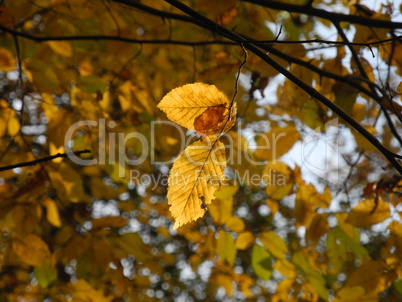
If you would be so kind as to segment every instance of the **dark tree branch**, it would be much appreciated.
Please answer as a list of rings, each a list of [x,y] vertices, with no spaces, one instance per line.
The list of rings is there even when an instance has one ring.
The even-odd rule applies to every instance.
[[[382,153],[402,176],[402,167],[396,158],[402,157],[401,155],[395,154],[382,145],[380,141],[377,139],[347,113],[346,112],[317,91],[317,90],[305,83],[285,68],[284,68],[257,46],[251,43],[246,43],[244,47],[258,56],[275,69],[310,95],[311,97],[316,99],[333,111],[341,118],[361,134],[374,146]],[[211,20],[200,14],[181,2],[176,0],[164,0],[168,3],[192,17],[201,21],[205,28],[215,33],[223,36],[233,41],[243,41],[247,42],[245,38]]]
[[[0,29],[1,29],[15,36],[19,36],[36,42],[55,41],[95,40],[114,40],[128,43],[147,44],[167,44],[188,46],[195,47],[193,46],[216,45],[238,45],[241,43],[245,45],[249,43],[254,44],[276,56],[285,60],[290,63],[294,63],[309,69],[321,76],[331,78],[349,85],[379,102],[381,101],[372,93],[351,79],[321,69],[305,61],[288,55],[274,48],[269,44],[281,44],[322,43],[344,45],[348,45],[344,42],[317,40],[295,41],[287,41],[273,40],[257,41],[245,36],[242,37],[246,40],[240,42],[228,41],[220,41],[215,40],[211,41],[197,41],[193,42],[173,40],[146,40],[129,38],[116,36],[96,35],[74,36],[65,36],[41,37],[21,32],[5,27],[0,24]],[[392,41],[392,39],[387,39],[387,40],[368,43],[351,43],[351,45],[362,46],[367,46],[384,42]],[[401,39],[401,35],[394,38],[394,40]]]
[[[395,22],[371,18],[369,18],[353,15],[349,15],[337,13],[315,8],[310,6],[305,6],[297,5],[269,0],[242,0],[240,1],[251,3],[272,9],[304,14],[321,18],[329,20],[333,22],[349,22],[355,24],[363,25],[369,27],[383,28],[394,29],[402,29],[402,22]]]
[[[218,44],[219,45],[234,45],[252,43],[256,45],[265,44],[311,44],[313,43],[338,45],[346,45],[370,47],[370,46],[398,40],[402,41],[402,35],[393,37],[388,39],[365,43],[361,43],[337,41],[331,41],[318,39],[293,41],[273,39],[274,40],[252,40],[252,42],[244,41],[246,42],[236,41],[237,42],[220,40],[202,41],[194,41],[192,42],[179,40],[165,39],[150,39],[148,40],[117,36],[101,35],[91,35],[69,36],[48,36],[42,37],[30,34],[12,29],[0,24],[0,29],[14,36],[22,37],[36,42],[57,41],[66,41],[89,40],[111,40],[129,43],[142,44],[168,44],[188,46],[198,46]]]
[[[374,99],[378,102],[386,118],[391,131],[402,147],[402,139],[401,137],[395,128],[394,124],[386,109],[383,104],[383,99],[387,98],[386,93],[380,87],[376,87],[375,83],[371,82],[363,65],[362,65],[358,55],[353,46],[349,45],[349,40],[338,22],[333,23],[342,39],[347,45],[352,55],[352,57],[361,75],[370,88],[375,97]],[[380,90],[384,97],[379,96],[376,90],[376,88]],[[400,116],[396,113],[398,117]]]
[[[350,86],[355,88],[361,92],[374,99],[377,97],[373,93],[357,83],[354,79],[336,74],[319,68],[316,66],[308,62],[301,59],[296,58],[286,54],[268,44],[263,45],[258,45],[258,47],[290,63],[293,63],[304,67],[314,72],[323,77],[331,78],[349,85]],[[254,44],[254,40],[244,35],[243,38],[247,39],[250,43]],[[246,44],[248,43],[243,43]]]
[[[71,156],[69,155],[73,155],[75,156],[87,153],[91,153],[91,151],[86,149],[80,151],[65,153],[60,153],[50,156],[35,160],[27,162],[20,163],[12,165],[0,167],[0,172],[13,169],[18,168],[29,166],[33,166],[34,165],[52,160],[56,158],[65,158]]]
[[[138,1],[128,0],[110,0],[113,2],[123,4],[133,8],[135,8],[143,12],[149,13],[149,14],[161,17],[163,20],[166,19],[172,19],[191,23],[195,24],[199,26],[203,26],[202,25],[199,20],[192,18],[189,17],[184,15],[172,13],[156,9],[149,6],[147,6],[143,4]]]
[[[358,56],[355,50],[352,46],[348,44],[350,42],[340,25],[339,22],[335,22],[333,23],[336,28],[338,33],[344,42],[347,44],[350,51],[352,55],[353,60],[354,60],[356,65],[359,70],[360,74],[366,79],[369,79],[365,70],[362,65]],[[375,91],[372,92],[375,94]]]

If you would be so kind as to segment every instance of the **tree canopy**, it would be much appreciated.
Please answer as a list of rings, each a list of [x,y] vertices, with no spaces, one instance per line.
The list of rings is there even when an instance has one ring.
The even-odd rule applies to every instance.
[[[0,10],[0,301],[371,301],[402,301],[402,118],[402,3],[398,1],[330,0],[148,0],[2,0]]]

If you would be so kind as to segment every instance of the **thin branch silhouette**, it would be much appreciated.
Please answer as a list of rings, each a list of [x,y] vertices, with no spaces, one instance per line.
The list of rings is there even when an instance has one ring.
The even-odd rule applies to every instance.
[[[400,29],[402,28],[402,22],[396,22],[372,18],[365,17],[354,15],[350,15],[339,13],[326,11],[326,10],[315,8],[311,6],[299,5],[292,4],[284,2],[279,2],[271,0],[241,0],[241,2],[246,2],[255,4],[263,7],[290,12],[300,13],[329,20],[333,22],[347,22],[360,25],[379,28]]]
[[[129,43],[142,44],[168,44],[188,46],[193,46],[212,45],[216,44],[221,45],[239,45],[239,43],[246,44],[252,43],[257,45],[262,44],[310,44],[315,43],[332,45],[328,47],[333,47],[341,45],[361,46],[370,48],[370,46],[396,41],[402,41],[402,35],[395,36],[387,39],[369,42],[365,43],[357,42],[333,41],[320,39],[300,40],[279,40],[277,35],[275,39],[269,40],[236,41],[213,40],[207,41],[189,41],[166,39],[149,39],[149,40],[110,35],[84,35],[62,36],[44,36],[42,37],[19,31],[12,29],[0,24],[0,29],[10,34],[28,39],[36,42],[59,41],[95,40],[111,40]]]
[[[35,160],[27,162],[19,163],[17,164],[0,167],[0,172],[28,166],[31,166],[45,162],[50,161],[57,158],[65,158],[70,156],[73,155],[75,156],[88,153],[91,153],[91,151],[86,149],[80,151],[64,153],[58,153],[54,155]]]

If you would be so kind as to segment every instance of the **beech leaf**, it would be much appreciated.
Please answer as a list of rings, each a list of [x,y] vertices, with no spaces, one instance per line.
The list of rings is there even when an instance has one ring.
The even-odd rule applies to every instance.
[[[223,179],[226,160],[225,150],[223,144],[212,137],[209,137],[195,142],[186,148],[180,156],[176,159],[170,172],[168,182],[169,186],[167,196],[170,207],[171,214],[175,220],[174,228],[176,229],[182,225],[195,220],[203,216],[206,210],[203,205],[209,205],[214,198],[214,193],[220,186]]]
[[[195,130],[200,133],[213,134],[223,132],[227,132],[234,124],[236,116],[236,103],[231,103],[225,94],[218,90],[217,86],[201,83],[192,83],[176,88],[169,92],[161,101],[158,105],[158,108],[165,112],[168,118],[172,121],[190,130]]]

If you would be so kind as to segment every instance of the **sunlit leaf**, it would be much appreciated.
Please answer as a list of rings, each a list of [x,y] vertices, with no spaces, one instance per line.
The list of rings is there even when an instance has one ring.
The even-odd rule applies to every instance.
[[[165,96],[157,106],[166,113],[169,119],[186,128],[196,130],[202,133],[213,134],[222,131],[227,132],[234,124],[236,116],[236,103],[231,104],[228,98],[214,86],[201,83],[195,83],[186,85],[174,89]]]
[[[69,287],[71,291],[71,295],[75,300],[80,301],[93,301],[106,302],[110,302],[113,300],[113,296],[104,294],[102,289],[94,289],[89,283],[82,279],[78,279],[75,283],[70,283]]]
[[[73,54],[73,49],[69,41],[49,41],[47,42],[51,49],[58,54],[65,57],[71,57]]]
[[[11,71],[16,68],[16,61],[14,56],[8,49],[4,48],[0,48],[0,70],[6,71]]]
[[[207,138],[196,142],[187,147],[175,162],[170,172],[169,179],[169,187],[167,196],[170,206],[170,210],[175,221],[174,229],[191,221],[195,220],[203,216],[206,211],[202,204],[209,205],[214,198],[214,193],[220,186],[223,179],[223,174],[226,163],[225,152],[223,144],[216,140]]]
[[[61,221],[58,209],[56,204],[55,201],[49,198],[48,198],[43,201],[43,203],[46,208],[46,215],[48,222],[54,226],[59,227],[61,226]]]

